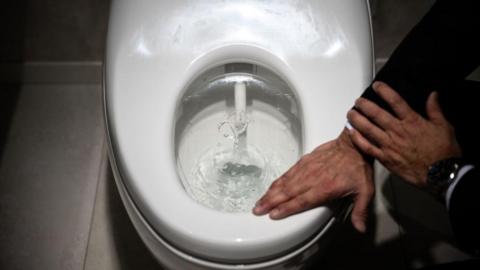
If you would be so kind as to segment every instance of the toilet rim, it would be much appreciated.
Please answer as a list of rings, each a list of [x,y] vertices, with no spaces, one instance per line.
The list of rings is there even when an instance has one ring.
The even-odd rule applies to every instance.
[[[197,265],[208,267],[208,269],[231,270],[242,269],[246,270],[263,268],[278,265],[289,260],[302,253],[313,245],[322,237],[326,234],[335,223],[341,221],[341,215],[334,217],[309,240],[303,245],[289,253],[267,261],[257,262],[249,264],[229,264],[211,261],[205,259],[192,256],[177,248],[164,239],[154,229],[145,219],[136,206],[118,175],[118,171],[113,157],[110,161],[112,167],[115,175],[115,181],[117,185],[124,204],[129,215],[132,219],[134,226],[140,231],[140,236],[150,248],[155,249],[155,247],[150,247],[151,242],[145,239],[147,237],[141,233],[141,231],[147,231],[155,239],[157,243],[161,244],[171,252],[181,258]],[[345,207],[345,218],[351,209],[346,207]],[[111,156],[113,156],[111,148],[109,144],[108,150]]]
[[[249,263],[230,261],[224,262],[212,260],[202,257],[197,257],[196,254],[191,254],[171,243],[156,231],[141,212],[133,200],[120,177],[117,165],[113,154],[113,150],[110,143],[108,143],[108,150],[110,157],[110,164],[113,170],[115,176],[114,178],[129,216],[134,215],[133,220],[135,227],[140,226],[142,231],[146,230],[157,242],[165,247],[174,254],[192,263],[213,269],[231,270],[240,269],[258,269],[280,264],[289,260],[302,253],[313,245],[328,232],[334,224],[344,219],[351,210],[351,205],[345,203],[339,206],[341,210],[335,215],[323,226],[319,227],[317,232],[304,242],[298,245],[298,248],[286,252],[274,257],[266,258],[263,260],[253,261]],[[141,238],[145,238],[147,236],[140,234]],[[137,225],[136,221],[140,221],[141,225]],[[148,240],[145,244],[149,245]]]
[[[159,182],[139,172],[139,168],[133,170],[135,161],[127,158],[124,153],[119,153],[119,137],[112,133],[112,127],[109,101],[108,80],[104,80],[106,88],[104,92],[106,123],[113,155],[115,157],[121,179],[139,210],[152,227],[167,240],[186,252],[203,256],[216,260],[245,261],[256,261],[281,254],[303,242],[312,236],[332,218],[333,211],[326,207],[320,207],[291,217],[283,220],[273,221],[266,216],[260,217],[255,216],[251,213],[225,213],[210,209],[194,201],[185,191],[178,176],[173,156],[173,135],[169,133],[168,144],[170,148],[169,162],[162,162],[161,174],[157,174],[162,180],[161,188],[156,188],[157,196],[154,201],[145,202],[144,196],[149,196],[136,188],[136,184],[147,179],[151,183]],[[266,54],[263,49],[241,44],[230,45],[219,49],[222,53],[215,53],[216,57],[224,58],[223,54],[228,55],[233,59],[240,59],[232,56],[239,55],[250,55],[252,59],[258,54]],[[194,62],[188,69],[191,74],[199,71],[204,65],[203,61],[210,63],[214,62],[205,54]],[[160,121],[165,123],[172,132],[174,106],[169,107],[170,114],[157,114]],[[142,167],[158,171],[158,164],[151,164],[152,160],[146,159]],[[178,94],[165,99],[163,103],[176,105]],[[178,213],[195,213],[196,218]],[[129,169],[125,171],[125,164],[129,164]],[[166,144],[167,140],[159,140]],[[218,223],[211,223],[212,219]],[[283,64],[284,69],[289,67]],[[277,67],[282,65],[275,63]]]

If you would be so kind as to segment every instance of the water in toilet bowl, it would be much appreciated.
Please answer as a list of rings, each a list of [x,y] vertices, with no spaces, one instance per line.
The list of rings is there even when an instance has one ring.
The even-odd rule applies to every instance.
[[[283,100],[287,96],[280,93],[270,96],[268,91],[259,86],[261,82],[251,77],[236,76],[236,82],[232,78],[218,79],[224,83],[215,95],[218,102],[213,102],[196,113],[186,126],[178,143],[177,164],[181,173],[182,184],[189,195],[197,202],[215,210],[230,212],[249,212],[260,197],[268,188],[272,182],[276,179],[296,161],[301,150],[299,145],[298,134],[294,134],[292,126],[298,127],[298,123],[294,124],[292,120],[280,113],[280,107],[274,107],[265,100],[274,101],[295,111],[296,107],[291,104],[289,100]],[[184,113],[196,106],[211,99],[198,93],[187,96]],[[214,87],[206,86],[205,94],[215,92]],[[234,101],[229,103],[224,100],[222,94],[226,98]]]
[[[238,212],[249,211],[255,202],[266,190],[268,186],[279,174],[279,170],[278,161],[275,161],[275,154],[246,141],[246,134],[248,130],[248,121],[238,124],[229,116],[226,120],[220,123],[218,131],[225,137],[231,140],[231,145],[221,145],[210,148],[204,154],[199,156],[197,163],[192,172],[188,188],[195,199],[199,202],[213,209],[230,212]]]

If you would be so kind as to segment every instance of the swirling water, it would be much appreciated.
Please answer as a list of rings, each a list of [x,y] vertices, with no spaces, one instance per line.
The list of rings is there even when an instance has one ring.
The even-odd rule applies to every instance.
[[[211,208],[222,211],[231,212],[243,212],[250,211],[256,201],[266,190],[274,178],[278,177],[278,169],[273,158],[274,154],[263,151],[255,145],[246,141],[249,121],[244,115],[238,123],[231,114],[227,118],[218,125],[218,131],[231,140],[231,145],[218,145],[210,148],[198,157],[191,173],[191,178],[188,189],[195,200]]]

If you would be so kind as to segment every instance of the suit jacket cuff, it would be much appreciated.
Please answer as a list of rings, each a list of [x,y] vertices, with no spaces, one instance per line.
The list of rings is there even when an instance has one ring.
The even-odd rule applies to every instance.
[[[450,200],[455,188],[461,180],[464,175],[469,171],[475,168],[473,167],[475,166],[468,164],[470,165],[464,165],[459,171],[457,175],[453,181],[448,188],[446,194],[445,198],[446,202],[446,206],[449,211],[450,209]]]

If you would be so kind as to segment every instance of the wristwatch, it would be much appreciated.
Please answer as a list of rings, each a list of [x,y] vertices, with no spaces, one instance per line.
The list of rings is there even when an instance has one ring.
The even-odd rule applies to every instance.
[[[449,186],[450,186],[455,179],[460,169],[465,163],[461,158],[448,158],[436,162],[429,167],[427,175],[427,189],[436,197],[443,202],[445,199],[445,195]]]

